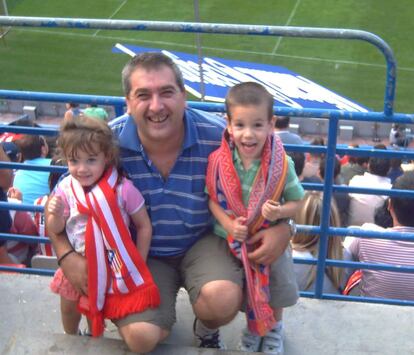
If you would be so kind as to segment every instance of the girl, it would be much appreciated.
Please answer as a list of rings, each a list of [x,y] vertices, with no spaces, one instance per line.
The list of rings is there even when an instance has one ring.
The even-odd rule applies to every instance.
[[[296,224],[319,226],[321,221],[323,193],[315,191],[310,191],[305,194],[302,207],[295,217]],[[293,256],[297,258],[317,258],[319,246],[319,234],[311,235],[298,232],[292,239]],[[316,274],[316,265],[294,264],[295,271],[298,284],[300,290],[308,291],[314,289]],[[323,292],[336,293],[340,293],[340,289],[342,284],[343,272],[343,268],[327,267],[325,273],[325,279]],[[331,235],[328,240],[328,247],[327,258],[341,260],[343,259],[343,252],[342,239]],[[333,199],[331,203],[330,224],[331,227],[340,227],[341,225],[339,214],[335,201]]]
[[[70,253],[78,253],[86,256],[88,268],[88,296],[81,296],[65,277],[62,271],[58,269],[51,284],[51,290],[61,296],[61,309],[63,326],[66,333],[77,334],[81,313],[87,316],[92,329],[92,336],[99,336],[104,332],[104,318],[118,319],[132,313],[136,313],[159,304],[159,294],[145,263],[149,248],[152,232],[150,220],[146,210],[143,197],[130,181],[120,175],[117,170],[118,162],[118,152],[110,129],[105,122],[87,117],[80,117],[63,122],[58,140],[60,154],[67,162],[69,175],[61,181],[47,204],[46,227],[50,233],[60,234],[65,230],[73,247],[57,259],[59,266]],[[136,247],[128,229],[130,219],[136,227]]]

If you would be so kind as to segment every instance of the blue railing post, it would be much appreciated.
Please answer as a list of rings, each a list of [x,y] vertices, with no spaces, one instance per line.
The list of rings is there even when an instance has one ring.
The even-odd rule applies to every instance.
[[[330,210],[334,178],[334,171],[336,155],[337,132],[339,119],[335,116],[329,118],[327,149],[324,183],[323,204],[321,223],[321,229],[319,249],[319,254],[317,266],[317,274],[315,288],[315,298],[322,298],[323,289],[323,285],[327,252],[328,248],[328,238],[331,238],[328,234],[330,215],[331,210]]]

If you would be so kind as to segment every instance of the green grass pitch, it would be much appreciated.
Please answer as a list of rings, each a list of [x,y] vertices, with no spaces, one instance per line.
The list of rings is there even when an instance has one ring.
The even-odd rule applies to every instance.
[[[181,33],[31,28],[14,27],[0,43],[0,88],[4,89],[111,95],[122,96],[120,74],[122,66],[129,58],[125,55],[111,53],[111,47],[118,42],[174,50],[196,54],[195,35]],[[397,70],[396,112],[413,113],[414,109],[412,88],[414,80],[414,63],[412,35],[414,31],[414,22],[411,17],[414,10],[414,0],[350,0],[344,1],[324,0],[200,0],[200,22],[345,28],[365,30],[377,34],[391,46],[397,60]],[[249,61],[283,66],[360,103],[376,111],[382,111],[386,68],[383,56],[374,46],[361,41],[308,39],[204,34],[201,38],[204,55]],[[177,21],[195,21],[194,0],[82,0],[8,0],[10,15],[27,16]]]

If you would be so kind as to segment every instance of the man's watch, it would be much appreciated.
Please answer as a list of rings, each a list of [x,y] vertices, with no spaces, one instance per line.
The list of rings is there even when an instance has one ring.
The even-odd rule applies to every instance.
[[[287,219],[286,222],[288,224],[290,231],[290,237],[292,237],[296,234],[297,230],[297,228],[296,224],[294,220],[290,218],[291,219]]]

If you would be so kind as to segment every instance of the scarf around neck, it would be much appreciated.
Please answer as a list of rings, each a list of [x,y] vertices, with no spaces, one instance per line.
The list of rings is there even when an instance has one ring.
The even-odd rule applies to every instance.
[[[249,235],[253,235],[260,230],[270,225],[263,217],[261,213],[262,206],[268,199],[279,200],[284,188],[288,167],[288,163],[282,143],[278,136],[274,134],[268,137],[264,146],[261,158],[261,164],[257,172],[250,194],[247,206],[243,203],[241,183],[233,163],[233,153],[234,145],[227,131],[223,135],[221,146],[209,156],[206,180],[207,187],[211,199],[217,203],[233,218],[243,216],[247,218],[247,224],[249,231]],[[247,256],[248,251],[245,243],[240,243],[228,234],[227,239],[231,252],[241,260],[245,271],[247,295],[247,306],[246,315],[249,330],[253,333],[262,336],[266,334],[276,323],[273,315],[273,311],[269,304],[270,297],[269,292],[269,282],[270,266],[263,265],[250,262]]]
[[[84,189],[76,179],[71,178],[71,189],[76,200],[78,211],[88,216],[85,235],[85,256],[87,260],[88,272],[88,296],[80,299],[78,306],[79,311],[92,321],[92,336],[100,336],[104,330],[104,319],[119,319],[133,313],[141,312],[148,308],[153,308],[158,306],[160,302],[159,292],[145,263],[138,251],[132,239],[128,228],[122,216],[117,199],[118,171],[114,168],[109,168],[98,182],[90,191],[85,193]]]

